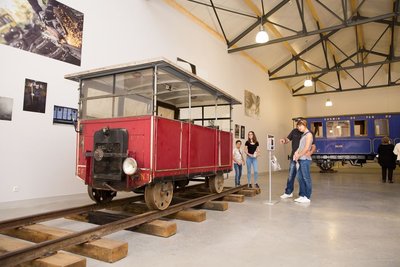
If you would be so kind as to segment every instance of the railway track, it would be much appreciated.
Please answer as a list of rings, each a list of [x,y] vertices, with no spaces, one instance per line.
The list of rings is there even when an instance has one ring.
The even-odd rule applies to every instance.
[[[62,237],[27,246],[20,249],[6,252],[2,254],[1,243],[0,239],[0,266],[13,266],[32,261],[39,258],[54,254],[58,251],[77,245],[92,241],[97,240],[104,236],[123,230],[138,226],[164,217],[173,215],[188,209],[202,205],[211,201],[223,198],[229,199],[233,194],[244,190],[245,186],[229,188],[218,194],[211,194],[201,190],[201,185],[187,186],[181,194],[177,194],[176,201],[168,209],[161,211],[157,210],[145,211],[139,214],[132,214],[132,216],[125,216],[119,219],[82,231],[69,233]],[[73,208],[66,209],[13,219],[0,222],[0,233],[7,234],[7,232],[18,231],[18,228],[36,223],[79,214],[101,210],[106,208],[109,209],[117,208],[134,202],[143,201],[143,196],[137,196],[129,198],[116,200],[106,204],[96,204]],[[195,197],[191,199],[187,199],[189,194]]]

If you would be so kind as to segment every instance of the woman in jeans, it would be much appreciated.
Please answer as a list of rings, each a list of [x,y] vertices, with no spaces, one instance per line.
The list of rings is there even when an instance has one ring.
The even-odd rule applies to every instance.
[[[259,144],[256,137],[255,133],[253,131],[249,131],[248,135],[248,139],[245,144],[245,150],[247,157],[246,162],[247,166],[247,170],[248,188],[252,188],[251,179],[251,166],[253,166],[254,176],[254,183],[256,188],[260,188],[257,182],[258,180],[258,165],[257,158],[259,155]]]
[[[313,137],[312,133],[308,130],[307,125],[307,121],[302,119],[297,122],[297,129],[303,133],[300,142],[298,150],[294,153],[293,160],[297,162],[298,170],[298,177],[300,188],[299,198],[295,199],[296,202],[303,203],[310,203],[310,201],[312,190],[312,182],[310,172],[310,167],[312,159],[308,152],[312,149],[311,148],[313,141]]]

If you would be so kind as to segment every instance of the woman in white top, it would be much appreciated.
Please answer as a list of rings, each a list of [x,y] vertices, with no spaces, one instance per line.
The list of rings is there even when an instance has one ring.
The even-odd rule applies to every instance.
[[[236,142],[236,146],[233,151],[233,160],[235,172],[235,186],[240,186],[240,180],[242,172],[242,166],[245,165],[245,161],[243,155],[244,152],[243,151],[241,148],[241,144],[242,144],[240,140],[237,140]]]

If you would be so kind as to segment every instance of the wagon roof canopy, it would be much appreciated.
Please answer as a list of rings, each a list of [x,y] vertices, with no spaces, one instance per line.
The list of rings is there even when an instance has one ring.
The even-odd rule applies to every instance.
[[[132,77],[136,78],[140,73],[141,77],[140,83],[134,83],[133,78],[129,90],[142,91],[141,95],[147,98],[151,98],[153,83],[154,79],[152,69],[157,66],[157,100],[179,107],[187,106],[188,85],[191,84],[191,98],[192,106],[197,106],[221,104],[241,104],[240,101],[222,90],[170,61],[163,58],[136,62],[106,67],[65,75],[65,78],[71,80],[79,82],[86,80],[95,80],[101,83],[101,78],[112,75],[127,75],[130,73]],[[148,89],[143,92],[144,87]],[[126,83],[130,82],[126,78]]]

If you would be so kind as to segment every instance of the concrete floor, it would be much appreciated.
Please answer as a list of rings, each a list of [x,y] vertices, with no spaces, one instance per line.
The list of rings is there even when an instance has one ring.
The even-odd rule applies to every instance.
[[[219,266],[400,266],[400,169],[395,170],[395,184],[382,184],[379,168],[339,168],[339,172],[331,174],[320,174],[315,168],[312,173],[313,183],[313,192],[311,204],[298,204],[290,200],[281,201],[274,205],[263,204],[268,200],[267,175],[260,176],[260,184],[263,190],[261,194],[253,198],[246,198],[245,203],[229,203],[229,208],[226,212],[207,211],[207,220],[201,223],[177,221],[178,233],[170,238],[161,238],[125,231],[109,235],[110,238],[127,241],[129,245],[128,257],[111,265],[88,258],[87,266],[142,266]],[[0,219],[13,217],[76,205],[91,203],[86,194],[73,196],[4,203],[0,203]],[[284,189],[287,171],[273,173],[272,200],[278,200]],[[91,225],[60,219],[45,223],[49,225],[77,230],[89,228]],[[296,183],[295,192],[299,191]],[[234,183],[229,179],[228,184]]]

